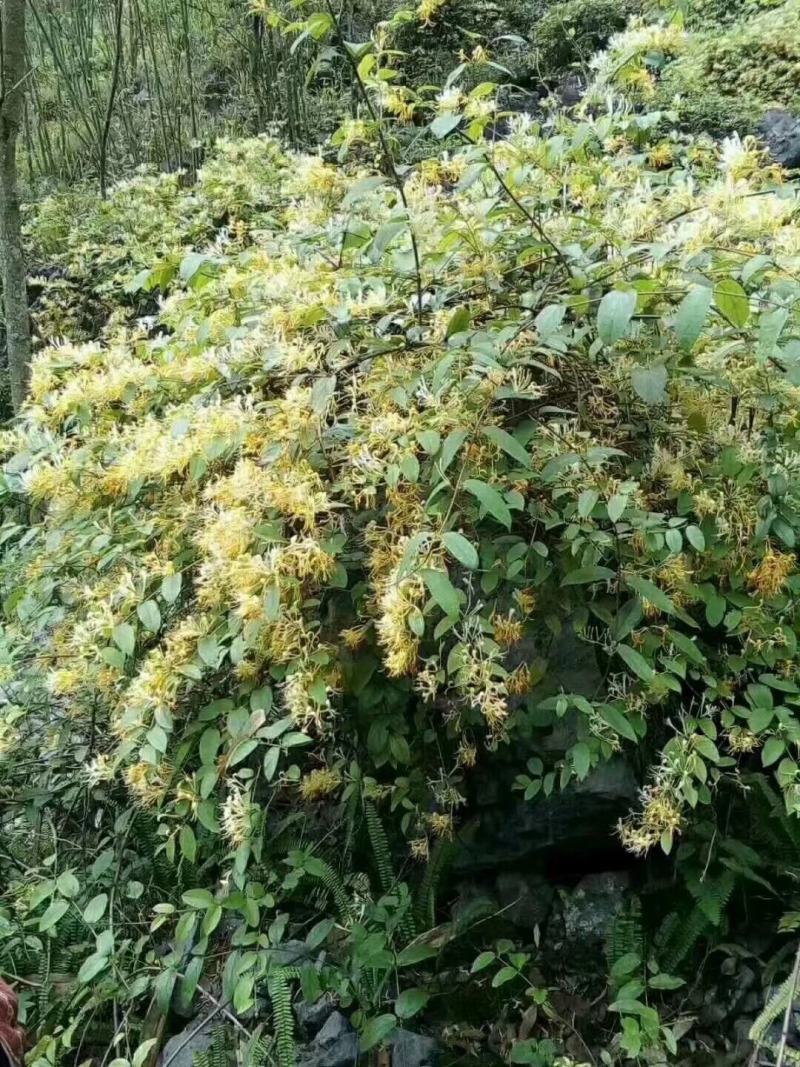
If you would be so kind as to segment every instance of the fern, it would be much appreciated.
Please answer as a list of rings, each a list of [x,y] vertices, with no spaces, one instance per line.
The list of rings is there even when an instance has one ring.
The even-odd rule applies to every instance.
[[[748,806],[753,834],[759,840],[768,846],[773,862],[779,862],[785,866],[800,863],[800,820],[787,813],[783,799],[770,784],[766,776],[762,774],[752,774],[745,780],[751,788],[750,802]]]
[[[384,893],[390,892],[393,888],[396,881],[392,863],[388,839],[382,821],[372,800],[366,797],[364,804],[367,828],[381,888]]]
[[[192,1060],[192,1067],[229,1067],[229,1060],[228,1055],[230,1044],[228,1029],[222,1024],[214,1028],[211,1042],[208,1048],[202,1051],[194,1052]]]
[[[689,889],[696,901],[697,905],[713,926],[720,926],[726,909],[736,884],[736,874],[731,870],[727,870],[717,878],[710,878],[703,880],[693,880],[688,883]]]
[[[780,1017],[784,1014],[789,1000],[793,995],[794,979],[792,975],[783,982],[770,998],[762,1011],[752,1024],[749,1035],[751,1040],[757,1045],[763,1044],[770,1026]]]
[[[676,915],[670,925],[672,933],[670,937],[663,939],[662,955],[660,960],[662,968],[668,972],[673,972],[677,970],[711,926],[708,916],[701,910],[699,906],[695,905],[686,917]]]
[[[290,982],[300,978],[300,969],[293,967],[284,967],[271,972],[267,978],[267,987],[272,1006],[276,1043],[277,1060],[279,1067],[295,1067],[296,1060],[295,1053],[294,1020]]]
[[[644,959],[644,930],[641,901],[638,897],[633,897],[627,906],[620,910],[609,927],[606,937],[605,951],[608,968],[610,972],[616,963],[625,955],[635,954]]]
[[[436,896],[439,884],[445,872],[450,865],[455,854],[456,848],[453,842],[443,839],[438,839],[429,858],[421,881],[416,894],[414,912],[418,929],[423,930],[433,927],[436,922]]]
[[[331,865],[317,857],[313,856],[308,858],[304,864],[304,869],[308,875],[318,880],[325,888],[333,899],[343,922],[350,920],[351,904],[340,875],[335,871]]]

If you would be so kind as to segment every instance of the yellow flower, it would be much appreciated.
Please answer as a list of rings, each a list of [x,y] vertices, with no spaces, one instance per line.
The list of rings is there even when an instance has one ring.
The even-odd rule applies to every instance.
[[[507,680],[506,685],[507,690],[510,695],[522,695],[530,690],[532,682],[532,677],[530,669],[527,664],[523,663],[516,667],[514,671],[510,674]]]
[[[335,792],[341,786],[341,774],[337,769],[321,768],[312,770],[302,778],[299,784],[299,790],[303,799],[307,801],[316,801],[324,798]]]
[[[775,597],[782,591],[790,574],[795,570],[796,561],[794,555],[790,554],[777,552],[770,545],[762,559],[750,573],[748,579],[750,586],[760,595],[768,599]]]
[[[520,643],[523,637],[523,623],[511,615],[493,615],[492,620],[495,640],[501,648],[508,648]]]
[[[428,815],[427,820],[431,830],[436,837],[446,840],[452,840],[454,833],[454,823],[452,815],[449,813],[439,812]]]
[[[434,18],[445,4],[448,0],[420,0],[416,11],[418,20],[425,26],[430,25]]]

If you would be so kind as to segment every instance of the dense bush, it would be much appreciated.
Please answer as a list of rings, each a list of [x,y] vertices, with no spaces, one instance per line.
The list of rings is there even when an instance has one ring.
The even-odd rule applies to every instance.
[[[746,9],[736,21],[716,20],[716,8],[702,9],[707,15],[698,29],[684,31],[680,22],[652,24],[637,23],[611,40],[608,51],[597,58],[598,76],[596,90],[601,94],[609,84],[619,88],[634,102],[652,109],[670,110],[684,129],[722,136],[732,132],[755,133],[765,112],[772,107],[795,108],[800,79],[800,6],[792,0],[753,13]],[[728,9],[728,16],[738,8]]]
[[[137,178],[66,226],[70,202],[52,200],[31,224],[32,239],[82,279],[40,322],[108,320],[94,340],[49,343],[36,358],[27,409],[3,439],[3,709],[0,764],[3,828],[2,968],[32,983],[27,1020],[40,1036],[33,1064],[71,1063],[118,1038],[121,1062],[146,1062],[172,1008],[219,995],[241,1019],[268,994],[278,1063],[292,1063],[290,987],[299,982],[307,1001],[331,991],[375,1047],[412,1014],[449,1033],[453,982],[501,997],[495,1049],[512,1062],[553,1064],[571,1031],[552,998],[553,974],[533,943],[518,946],[439,911],[435,894],[450,843],[475,808],[475,776],[497,774],[531,804],[576,786],[619,755],[638,768],[641,798],[618,832],[635,858],[658,852],[676,865],[691,918],[674,913],[656,941],[619,932],[609,947],[611,1014],[584,1037],[611,1063],[644,1055],[656,1063],[694,1047],[671,998],[700,943],[724,929],[738,879],[780,884],[770,921],[795,904],[785,868],[734,837],[747,818],[746,788],[764,796],[777,833],[800,808],[797,660],[798,261],[797,197],[749,144],[655,139],[647,116],[604,115],[543,130],[524,116],[489,150],[479,137],[498,118],[489,92],[444,92],[431,131],[476,140],[397,177],[288,154],[267,138],[224,145],[190,190],[170,178]],[[592,693],[537,689],[556,638],[568,632],[596,655],[601,679]],[[271,1055],[253,1032],[246,1063]],[[380,67],[363,67],[381,93]],[[150,318],[135,316],[158,293]]]

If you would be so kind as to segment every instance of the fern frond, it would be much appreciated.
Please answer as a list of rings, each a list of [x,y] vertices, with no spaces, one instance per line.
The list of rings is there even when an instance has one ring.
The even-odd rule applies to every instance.
[[[393,868],[389,844],[383,823],[378,813],[374,803],[370,798],[365,798],[364,804],[367,829],[381,888],[384,893],[390,892],[394,887],[396,879]]]
[[[644,930],[641,901],[638,897],[633,897],[627,906],[618,912],[609,927],[606,937],[605,951],[608,968],[610,972],[616,963],[624,956],[633,953],[644,959]]]
[[[436,922],[436,895],[441,879],[451,863],[455,854],[456,848],[454,842],[443,839],[438,839],[435,844],[425,868],[424,873],[416,894],[414,909],[417,926],[420,931],[435,926]]]
[[[296,1059],[295,1050],[294,1019],[290,981],[300,979],[300,969],[293,967],[284,967],[271,972],[267,977],[267,988],[272,1006],[278,1067],[295,1067]]]
[[[675,972],[681,965],[699,941],[712,925],[707,914],[696,904],[687,917],[676,916],[676,922],[672,924],[673,934],[663,943],[662,954],[660,961],[662,969],[670,973]]]
[[[762,1011],[753,1023],[750,1030],[749,1037],[757,1045],[763,1044],[768,1030],[773,1023],[784,1014],[790,998],[793,994],[794,976],[790,975],[773,994]]]
[[[323,885],[333,899],[343,922],[347,922],[350,918],[351,908],[351,903],[340,875],[334,869],[331,865],[317,857],[311,857],[305,864],[306,873],[315,878]]]

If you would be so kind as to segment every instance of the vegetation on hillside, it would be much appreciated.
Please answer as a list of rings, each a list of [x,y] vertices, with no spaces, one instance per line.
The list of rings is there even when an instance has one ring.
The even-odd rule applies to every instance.
[[[800,217],[796,187],[752,139],[682,132],[656,105],[673,68],[692,62],[711,4],[696,13],[691,37],[677,20],[629,25],[592,64],[606,106],[528,115],[507,112],[509,64],[473,39],[442,88],[411,74],[451,49],[448,5],[426,0],[354,46],[333,11],[258,16],[290,36],[279,47],[351,94],[324,151],[296,152],[277,136],[221,139],[195,174],[139,172],[101,196],[83,185],[60,190],[27,213],[35,353],[26,404],[2,434],[0,561],[0,974],[18,983],[34,1066],[155,1067],[167,1037],[201,1012],[221,1026],[197,1064],[295,1065],[299,1057],[295,1007],[335,1002],[358,1031],[364,1061],[383,1065],[399,1029],[434,1035],[448,1062],[576,1067],[600,1064],[790,1063],[798,962],[800,529]],[[537,820],[622,767],[637,791],[619,822],[597,832],[630,885],[596,940],[566,951],[573,870],[523,870],[534,895],[557,883],[566,904],[524,927],[471,891],[467,838],[487,811],[487,784]],[[546,88],[598,43],[615,18],[605,5],[569,0],[541,13],[535,68]],[[565,645],[593,661],[592,684],[552,682]],[[746,22],[768,50],[774,11]]]

